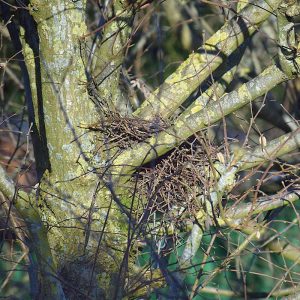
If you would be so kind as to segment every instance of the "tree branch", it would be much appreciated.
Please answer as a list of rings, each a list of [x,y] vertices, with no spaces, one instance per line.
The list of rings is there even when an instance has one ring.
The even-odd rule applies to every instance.
[[[107,15],[107,11],[111,11],[114,13],[110,16],[110,20],[106,21],[103,16],[99,23],[99,27],[104,27],[102,35],[97,32],[91,49],[90,60],[88,67],[88,73],[91,68],[91,70],[94,87],[96,91],[92,92],[99,100],[102,104],[111,111],[117,111],[125,115],[131,109],[125,96],[120,89],[120,73],[129,39],[131,31],[131,25],[134,15],[133,5],[129,5],[123,0],[117,0],[112,4],[108,4],[105,10]]]
[[[266,147],[259,146],[252,150],[246,151],[244,154],[242,149],[236,156],[235,161],[240,161],[238,165],[238,171],[241,171],[256,167],[257,166],[263,164],[268,161],[271,161],[279,157],[289,153],[299,148],[300,146],[300,129],[281,136],[269,142]]]
[[[276,86],[284,81],[288,80],[288,77],[274,65],[269,67],[258,76],[247,83],[242,85],[238,90],[227,94],[219,100],[208,104],[206,108],[186,116],[184,122],[179,118],[171,127],[144,142],[133,146],[132,149],[126,150],[117,157],[112,163],[114,167],[112,171],[115,176],[123,176],[132,173],[135,168],[156,158],[166,153],[181,143],[190,136],[204,128],[209,126],[223,118],[225,116],[235,111],[249,103],[258,97],[263,95]]]
[[[237,206],[234,206],[225,211],[225,216],[227,219],[240,224],[242,218],[247,217],[249,218],[254,215],[288,205],[295,201],[299,200],[300,189],[295,188],[292,192],[287,191],[284,193],[277,193],[279,194],[258,198],[255,203],[251,203],[241,204]],[[220,225],[223,225],[225,222],[220,219]]]
[[[188,59],[183,62],[173,74],[168,77],[165,81],[149,98],[145,100],[141,107],[134,112],[134,116],[146,119],[152,119],[155,115],[159,115],[164,118],[170,117],[176,110],[199,85],[215,70],[226,60],[226,58],[250,36],[256,31],[258,25],[267,19],[270,15],[279,5],[281,1],[277,0],[264,1],[258,0],[244,8],[239,15],[238,19],[233,18],[211,37],[206,42],[200,52],[191,54]]]
[[[0,192],[2,192],[5,197],[11,200],[12,200],[15,194],[15,185],[11,179],[11,178],[8,177],[5,171],[0,164]]]
[[[217,219],[220,221],[219,225],[225,225],[234,226],[239,224],[242,222],[241,218],[247,216],[270,210],[290,203],[299,199],[299,194],[300,190],[296,190],[292,192],[288,192],[283,196],[279,194],[269,197],[261,197],[255,204],[251,203],[245,204],[238,207],[233,207],[225,212],[221,202],[222,197],[226,190],[232,188],[236,173],[245,166],[250,167],[252,162],[253,167],[282,155],[291,152],[299,147],[300,132],[298,131],[291,134],[288,134],[274,140],[264,149],[257,147],[254,151],[249,151],[241,161],[240,164],[243,167],[235,166],[230,166],[224,169],[223,173],[215,186],[214,190],[210,194],[210,199],[206,201],[206,211],[201,210],[196,214],[197,222],[193,226],[190,234],[187,240],[186,245],[180,260],[181,264],[185,265],[189,263],[199,249],[203,234],[203,230],[207,216],[208,215],[212,216],[212,211],[218,204],[221,216]],[[245,214],[242,216],[237,216],[237,212]],[[241,157],[239,156],[234,159],[236,161]],[[265,155],[269,153],[273,155]],[[259,152],[263,155],[258,155]],[[277,196],[280,198],[276,200]]]

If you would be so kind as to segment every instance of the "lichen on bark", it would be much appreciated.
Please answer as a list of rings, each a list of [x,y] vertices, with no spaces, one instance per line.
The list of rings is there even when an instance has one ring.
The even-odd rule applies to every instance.
[[[87,271],[80,274],[81,278],[70,278],[84,287],[89,285],[91,278],[98,277],[97,286],[93,286],[91,293],[109,294],[123,257],[123,251],[126,247],[126,240],[127,224],[117,205],[103,183],[101,177],[93,172],[95,165],[92,158],[95,151],[95,133],[81,128],[80,123],[85,122],[91,124],[98,122],[99,116],[87,92],[87,81],[80,51],[80,39],[87,31],[85,20],[85,1],[43,1],[35,0],[31,2],[30,12],[36,22],[39,41],[39,53],[42,84],[43,118],[38,122],[44,122],[46,129],[46,136],[50,165],[48,169],[42,176],[37,191],[38,201],[32,199],[30,204],[39,215],[43,229],[46,233],[54,263],[59,273],[66,275],[66,270],[71,273],[80,267],[83,261],[87,262]],[[30,70],[34,70],[32,55],[26,55],[26,63]],[[103,241],[105,250],[97,247],[102,230],[106,232]],[[72,292],[65,287],[66,294],[72,299]],[[35,73],[30,79],[35,82]],[[107,213],[110,217],[106,223]]]

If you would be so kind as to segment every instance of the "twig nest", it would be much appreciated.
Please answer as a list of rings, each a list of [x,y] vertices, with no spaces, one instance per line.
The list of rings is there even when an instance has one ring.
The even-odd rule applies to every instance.
[[[139,170],[132,179],[136,181],[137,186],[136,191],[140,198],[146,200],[146,208],[149,212],[149,217],[154,214],[164,221],[168,224],[172,223],[176,225],[183,224],[192,219],[193,221],[195,215],[199,209],[203,208],[204,196],[208,194],[213,180],[210,176],[210,163],[216,159],[217,149],[210,145],[203,145],[208,142],[194,135],[190,140],[185,142],[178,147],[166,154],[165,156],[154,161]]]

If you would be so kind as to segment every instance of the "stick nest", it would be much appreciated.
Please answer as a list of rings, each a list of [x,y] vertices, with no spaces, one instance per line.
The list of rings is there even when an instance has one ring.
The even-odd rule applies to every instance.
[[[168,127],[167,123],[161,119],[157,118],[155,120],[149,121],[138,118],[121,116],[119,113],[114,112],[110,112],[98,123],[88,127],[89,129],[98,131],[103,134],[100,138],[106,147],[109,145],[109,148],[117,148],[120,150],[124,150],[133,145],[143,141],[155,134],[159,133]]]
[[[195,215],[203,206],[203,195],[207,195],[209,191],[211,183],[211,178],[209,177],[210,169],[210,162],[216,158],[217,150],[213,147],[208,145],[204,146],[205,141],[197,136],[194,136],[158,160],[148,167],[143,168],[134,176],[137,181],[137,189],[138,195],[142,198],[147,199],[147,208],[150,216],[155,212],[160,214],[163,218],[165,222],[175,225],[188,220],[193,220]]]

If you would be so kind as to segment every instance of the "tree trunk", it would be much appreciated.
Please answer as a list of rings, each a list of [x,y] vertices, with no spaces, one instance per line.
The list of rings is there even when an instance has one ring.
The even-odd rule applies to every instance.
[[[88,32],[85,23],[85,1],[31,1],[30,13],[36,22],[39,44],[39,60],[37,65],[34,52],[24,40],[24,52],[26,64],[31,76],[31,84],[36,120],[38,120],[39,135],[43,135],[49,152],[39,153],[44,161],[49,157],[49,166],[42,176],[37,191],[38,199],[31,198],[30,200],[40,216],[42,229],[37,233],[48,237],[49,244],[34,245],[40,271],[48,264],[48,272],[44,270],[40,278],[42,282],[43,299],[60,299],[60,278],[61,280],[67,299],[77,299],[78,291],[85,290],[87,295],[93,298],[111,297],[111,288],[114,287],[126,244],[126,221],[117,208],[108,189],[104,186],[101,178],[93,170],[104,159],[96,152],[98,143],[94,132],[81,128],[81,124],[94,124],[99,122],[99,115],[87,92],[87,82],[84,64],[86,59],[81,52],[83,45],[82,36]],[[111,86],[107,85],[100,91],[112,93],[110,97],[114,98],[117,88],[110,90]],[[55,281],[55,285],[48,285],[50,280]],[[45,132],[41,131],[44,126]]]

